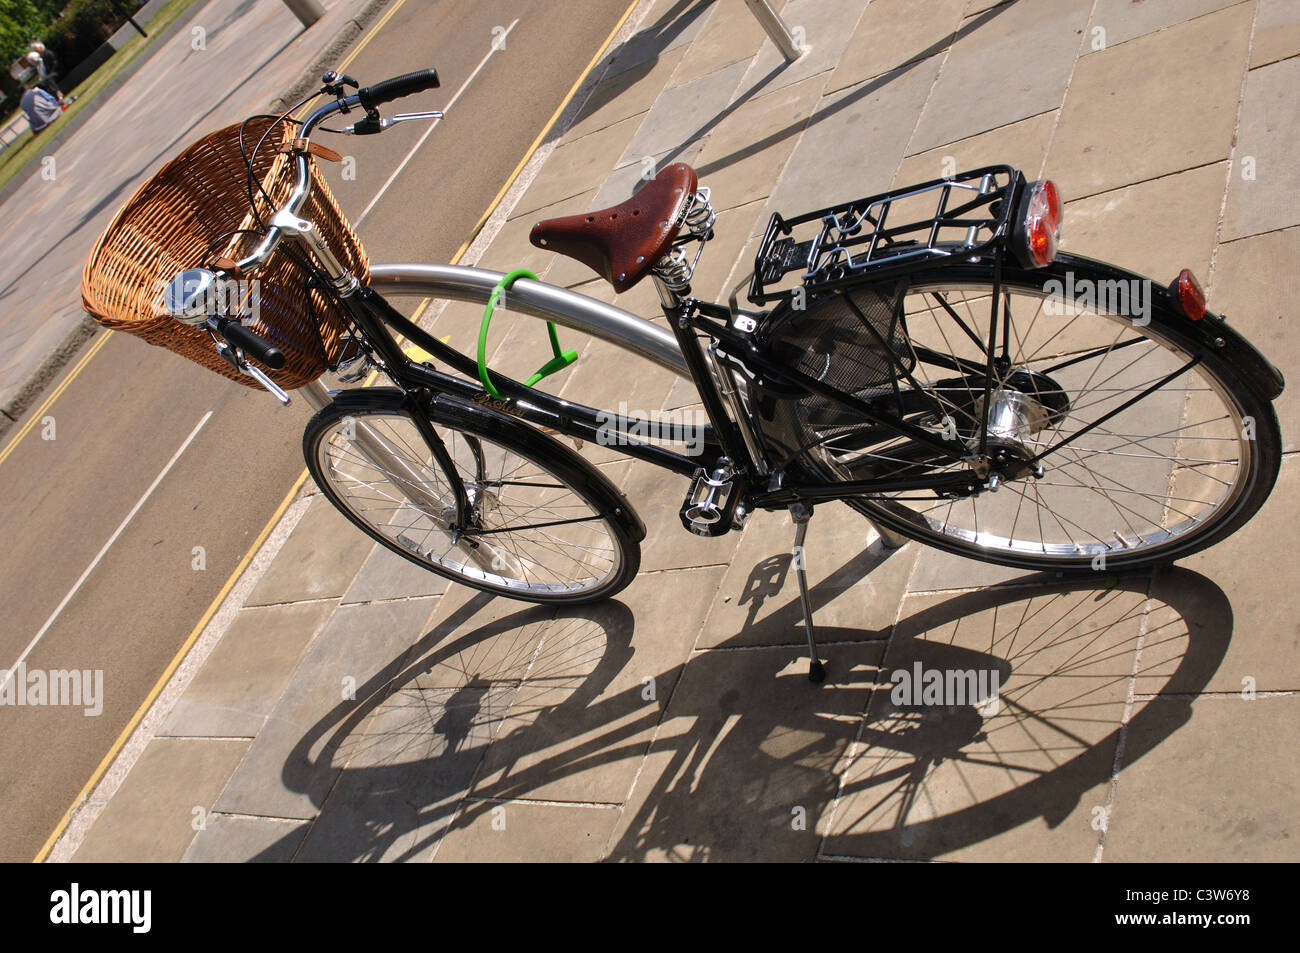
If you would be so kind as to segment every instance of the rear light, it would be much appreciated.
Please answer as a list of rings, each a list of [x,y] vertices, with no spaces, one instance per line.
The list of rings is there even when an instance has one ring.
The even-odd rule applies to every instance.
[[[1206,298],[1203,290],[1199,282],[1189,269],[1183,269],[1173,284],[1172,290],[1186,315],[1193,320],[1201,320],[1206,312]]]
[[[1020,207],[1024,213],[1012,232],[1015,250],[1022,263],[1028,267],[1044,267],[1054,260],[1059,244],[1063,207],[1058,189],[1051,180],[1042,180],[1028,185]]]

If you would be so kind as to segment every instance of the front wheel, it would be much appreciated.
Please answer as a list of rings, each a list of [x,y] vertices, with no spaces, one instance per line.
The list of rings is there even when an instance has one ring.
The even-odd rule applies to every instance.
[[[524,601],[555,604],[582,604],[610,597],[634,580],[640,561],[641,524],[609,482],[575,453],[526,425],[460,402],[437,402],[419,411],[396,390],[376,388],[346,392],[312,418],[303,437],[307,466],[320,489],[347,518],[387,548],[426,569],[472,587]],[[429,422],[438,438],[432,446],[422,434],[415,413]],[[457,482],[464,489],[464,503],[458,505]]]
[[[1281,437],[1270,399],[1241,370],[1262,365],[1250,346],[1223,327],[1212,333],[1185,316],[1161,286],[1101,263],[1064,255],[1050,267],[1034,272],[1007,266],[1002,274],[994,379],[986,385],[987,352],[981,348],[989,333],[994,277],[988,262],[921,272],[887,293],[873,286],[845,293],[863,299],[844,309],[848,322],[875,321],[899,359],[898,389],[876,387],[882,406],[905,406],[907,420],[963,447],[964,460],[942,459],[905,439],[881,439],[877,430],[810,400],[796,408],[804,465],[822,479],[864,479],[964,472],[981,466],[1002,475],[980,493],[939,496],[912,491],[845,501],[889,529],[959,555],[1029,570],[1132,570],[1164,564],[1212,545],[1235,531],[1260,508],[1275,483],[1281,459]],[[833,353],[815,367],[836,368]],[[844,333],[863,334],[860,322]]]

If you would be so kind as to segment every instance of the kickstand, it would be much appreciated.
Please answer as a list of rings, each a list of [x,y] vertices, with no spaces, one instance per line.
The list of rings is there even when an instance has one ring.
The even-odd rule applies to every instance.
[[[806,577],[806,552],[804,545],[808,524],[812,516],[812,507],[797,502],[790,507],[791,516],[795,525],[794,562],[807,635],[810,661],[809,681],[818,685],[826,680],[825,666],[818,658],[815,630]]]

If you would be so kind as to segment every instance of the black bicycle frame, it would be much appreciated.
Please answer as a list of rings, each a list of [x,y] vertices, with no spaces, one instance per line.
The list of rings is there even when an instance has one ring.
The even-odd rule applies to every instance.
[[[726,325],[727,308],[695,299],[686,299],[676,314],[665,309],[712,425],[704,428],[701,453],[692,457],[641,441],[634,432],[647,422],[638,417],[623,417],[550,395],[493,370],[492,378],[502,399],[492,398],[479,383],[477,362],[434,337],[396,310],[381,294],[365,286],[339,301],[363,335],[381,369],[416,403],[420,394],[448,394],[570,437],[600,443],[614,436],[622,453],[688,477],[716,467],[723,458],[739,462],[748,458],[737,425],[730,418],[704,358],[697,332],[708,334],[732,357],[783,385],[797,387],[844,406],[895,435],[906,437],[936,453],[940,459],[959,459],[965,454],[930,432],[875,409],[863,401],[773,361]],[[935,474],[907,479],[875,479],[833,482],[818,481],[772,482],[767,487],[749,486],[744,496],[751,508],[781,509],[795,503],[901,491],[932,491],[938,493],[971,493],[981,482],[972,472]],[[394,334],[401,336],[469,379],[447,374],[406,357]],[[412,418],[441,461],[448,455],[432,426],[417,412]],[[468,527],[469,499],[453,467],[445,467],[455,481],[461,527]],[[683,425],[656,426],[665,441],[689,441],[692,437]]]

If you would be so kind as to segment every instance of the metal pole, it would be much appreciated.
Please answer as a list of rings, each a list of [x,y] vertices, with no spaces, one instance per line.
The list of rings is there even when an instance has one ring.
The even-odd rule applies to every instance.
[[[795,62],[801,55],[803,50],[797,46],[789,30],[781,18],[772,8],[768,0],[745,0],[751,11],[772,40],[788,63]]]
[[[310,27],[324,15],[325,11],[319,0],[282,0],[285,4],[301,22],[304,27]]]

